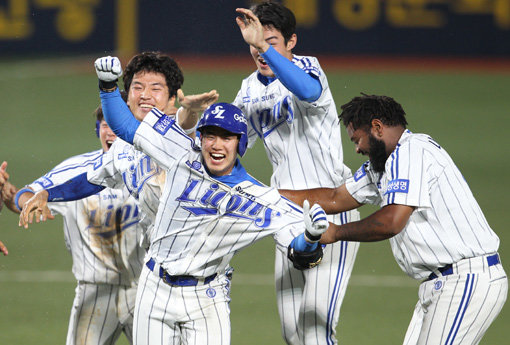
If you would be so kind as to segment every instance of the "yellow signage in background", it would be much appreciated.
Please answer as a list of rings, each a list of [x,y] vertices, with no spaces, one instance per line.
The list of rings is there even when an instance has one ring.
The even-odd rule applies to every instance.
[[[286,0],[282,3],[291,10],[292,10],[295,15],[297,23],[302,27],[311,27],[315,26],[318,22],[319,16],[319,0]]]
[[[101,0],[7,0],[7,5],[0,9],[0,39],[24,41],[33,35],[35,29],[32,19],[32,12],[36,11],[30,7],[43,10],[48,9],[57,10],[54,25],[59,37],[70,42],[80,42],[86,40],[94,31],[96,24],[95,8],[101,4]],[[116,0],[116,17],[110,19],[115,22],[116,38],[115,46],[119,55],[124,56],[133,55],[137,49],[137,0]]]
[[[0,39],[6,39],[21,40],[25,39],[31,35],[33,31],[33,27],[29,20],[29,7],[28,0],[8,0],[5,9],[0,8]]]

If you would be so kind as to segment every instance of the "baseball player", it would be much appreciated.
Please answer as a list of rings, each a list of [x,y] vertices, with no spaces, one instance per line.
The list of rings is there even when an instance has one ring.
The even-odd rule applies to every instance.
[[[132,344],[133,314],[135,305],[137,282],[143,263],[144,251],[138,244],[141,233],[141,228],[138,223],[140,214],[136,200],[130,196],[127,189],[114,189],[106,188],[85,199],[75,201],[50,203],[51,212],[61,214],[64,219],[64,232],[66,245],[72,256],[72,271],[77,281],[76,293],[71,312],[66,343],[67,345],[78,344],[114,344],[122,332]],[[102,156],[108,151],[115,139],[115,135],[104,121],[100,106],[96,111],[96,133],[100,140],[102,149],[72,157],[59,164],[52,170],[29,185],[17,192],[14,203],[18,208],[36,192],[57,184],[84,173]],[[51,214],[44,213],[51,218]]]
[[[486,331],[502,309],[507,297],[508,281],[497,252],[500,240],[491,228],[462,175],[447,152],[427,134],[414,134],[406,128],[407,123],[404,110],[392,97],[363,94],[342,106],[341,118],[358,153],[369,156],[369,160],[343,185],[335,189],[310,191],[306,195],[293,191],[281,191],[297,202],[305,197],[320,202],[326,212],[334,213],[356,208],[366,203],[379,205],[381,209],[361,221],[343,225],[331,225],[327,233],[322,236],[321,242],[328,243],[340,240],[367,242],[389,239],[395,259],[404,272],[413,278],[423,281],[419,288],[419,298],[403,344],[478,344]]]
[[[245,9],[236,9],[241,16],[236,19],[244,39],[250,46],[250,52],[258,69],[244,80],[234,102],[247,115],[249,130],[249,146],[253,145],[258,137],[264,142],[264,147],[273,167],[271,186],[278,188],[304,190],[312,188],[340,186],[351,173],[343,163],[339,122],[334,102],[324,72],[315,57],[294,55],[292,51],[298,41],[295,32],[296,21],[293,13],[281,4],[274,2],[264,2],[253,7],[253,11]],[[358,249],[359,244],[354,242],[339,242],[326,247],[322,264],[316,268],[303,272],[294,269],[278,249],[275,256],[275,277],[276,293],[283,337],[288,344],[336,344],[336,328],[342,303]],[[355,211],[329,216],[332,222],[340,224],[359,219],[359,213]]]
[[[235,252],[263,237],[274,234],[285,253],[287,246],[297,235],[300,240],[293,240],[296,249],[311,252],[322,251],[320,246],[303,238],[303,216],[299,208],[281,197],[275,190],[262,186],[245,171],[236,156],[244,154],[247,142],[246,119],[239,109],[227,103],[215,104],[208,108],[198,126],[201,136],[202,149],[169,117],[154,108],[140,124],[121,100],[117,88],[106,87],[107,83],[116,80],[115,74],[108,72],[110,58],[106,57],[99,70],[101,97],[107,120],[126,141],[153,157],[159,166],[166,171],[166,182],[160,202],[144,268],[140,279],[135,316],[135,344],[226,344],[230,343],[229,300],[229,283],[224,271]],[[318,228],[308,226],[311,241],[318,240]],[[324,211],[312,208],[313,219]],[[316,221],[326,223],[325,215]],[[56,196],[51,188],[48,197]]]

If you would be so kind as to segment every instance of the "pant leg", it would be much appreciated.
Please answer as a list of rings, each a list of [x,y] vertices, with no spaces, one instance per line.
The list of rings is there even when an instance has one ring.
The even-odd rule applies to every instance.
[[[462,272],[422,283],[419,290],[419,303],[405,338],[404,344],[408,345],[415,344],[423,345],[442,344],[455,345],[478,344],[490,325],[500,312],[506,300],[508,288],[508,280],[502,266],[499,264],[488,268],[485,272],[480,271]]]
[[[95,345],[112,344],[119,336],[121,332],[121,326],[117,316],[116,307],[116,300],[118,292],[118,286],[106,284],[92,284],[79,282],[76,288],[76,293],[71,312],[66,343],[68,345]]]
[[[229,281],[225,275],[220,275],[209,284],[192,287],[180,287],[170,286],[154,275],[148,268],[144,266],[138,285],[134,321],[134,345],[145,345],[199,345],[203,344],[214,345],[224,345],[230,343],[229,294]]]
[[[337,344],[336,335],[336,328],[340,313],[340,309],[352,271],[359,246],[358,242],[338,242],[324,247],[324,256],[322,262],[315,268],[303,271],[296,270],[284,254],[277,250],[275,262],[275,281],[277,301],[281,324],[283,339],[290,345],[328,345]],[[335,216],[330,220],[338,224],[342,224],[353,221],[359,220],[359,213],[355,210]]]

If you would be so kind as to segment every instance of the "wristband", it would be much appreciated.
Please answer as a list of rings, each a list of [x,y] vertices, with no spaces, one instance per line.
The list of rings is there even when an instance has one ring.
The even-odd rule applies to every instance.
[[[19,201],[20,196],[26,192],[31,192],[29,193],[35,194],[35,192],[31,189],[26,187],[21,189],[16,193],[14,201],[14,203],[17,209],[21,212],[22,209],[21,208],[18,203]]]
[[[304,234],[305,240],[311,243],[315,243],[319,241],[321,239],[321,235],[313,235],[307,230],[305,230]]]
[[[116,80],[107,82],[107,81],[99,80],[98,79],[100,91],[101,90],[105,92],[114,92],[117,87],[117,78]]]

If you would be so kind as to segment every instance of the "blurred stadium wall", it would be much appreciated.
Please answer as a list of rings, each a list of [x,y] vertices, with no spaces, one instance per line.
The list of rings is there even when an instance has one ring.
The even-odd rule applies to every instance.
[[[146,50],[157,50],[180,55],[234,55],[246,49],[235,22],[235,7],[248,7],[255,1],[239,0],[0,0],[0,52],[2,56],[107,54],[130,56],[136,52]],[[298,23],[299,53],[312,53],[316,55],[371,56],[447,56],[451,57],[510,58],[510,0],[282,0],[296,14]]]

